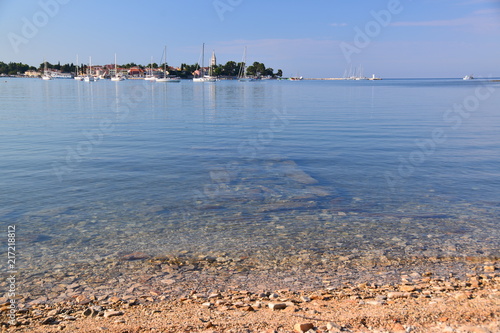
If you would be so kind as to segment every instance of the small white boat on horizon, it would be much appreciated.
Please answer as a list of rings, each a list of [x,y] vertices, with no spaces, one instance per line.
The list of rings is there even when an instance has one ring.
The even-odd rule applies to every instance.
[[[167,76],[162,78],[158,78],[157,77],[156,82],[180,82],[181,80],[180,78],[176,77],[169,77]]]
[[[144,80],[149,81],[156,81],[157,78],[154,76],[153,71],[153,57],[151,57],[150,69],[150,73],[145,75]]]
[[[474,79],[473,75],[472,74],[470,75],[466,75],[464,78],[463,76],[463,80],[470,80]]]
[[[209,75],[205,75],[203,65],[204,67],[204,46],[205,44],[203,42],[202,49],[202,57],[201,66],[199,69],[199,76],[193,78],[193,82],[216,82],[217,80],[217,78],[211,75],[211,67],[210,65],[209,71]]]
[[[167,64],[166,59],[166,46],[164,47],[163,64],[163,76],[162,78],[158,78],[157,77],[156,82],[180,82],[180,78],[179,77],[169,76],[166,67]]]
[[[89,66],[87,75],[84,77],[84,81],[87,82],[94,82],[95,80],[94,76],[92,74],[92,68],[91,61],[91,57],[89,57]]]
[[[246,55],[247,49],[245,45],[244,52],[242,61],[238,75],[238,81],[243,82],[248,82],[255,81],[255,79],[253,78],[248,76],[246,72],[247,68],[246,63]]]
[[[47,67],[47,63],[44,58],[44,72],[42,76],[42,80],[50,80],[54,79],[52,77],[49,73]]]
[[[112,78],[111,76],[111,81],[120,81],[124,80],[124,77],[123,76],[119,76],[117,72],[117,67],[116,52],[115,55],[115,67],[114,65],[115,74]]]
[[[79,62],[78,56],[77,54],[76,60],[76,64],[74,80],[81,81],[83,81],[84,77],[80,75],[79,70],[79,64],[78,66]]]

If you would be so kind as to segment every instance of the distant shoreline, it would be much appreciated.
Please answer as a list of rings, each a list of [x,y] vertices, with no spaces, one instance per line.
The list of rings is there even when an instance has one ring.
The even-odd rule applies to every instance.
[[[369,81],[392,80],[455,80],[453,79],[459,80],[463,79],[459,77],[455,78],[397,78],[378,78],[372,79],[374,78],[368,78],[356,80],[348,78],[337,78],[334,77],[330,78],[304,78],[301,80],[314,81]],[[40,77],[31,77],[23,75],[0,75],[0,78],[12,78],[35,79],[40,79]],[[477,78],[471,81],[481,81],[496,82],[500,82],[500,78]],[[289,78],[283,78],[279,79],[269,79],[275,81],[281,81],[279,80],[285,81],[289,80]],[[127,79],[133,79],[140,80],[144,77],[130,77]],[[182,80],[190,80],[189,78]],[[231,80],[229,79],[223,79],[226,80]]]

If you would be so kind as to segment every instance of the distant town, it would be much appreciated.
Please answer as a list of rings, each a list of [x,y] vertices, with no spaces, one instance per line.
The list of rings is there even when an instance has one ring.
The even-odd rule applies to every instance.
[[[191,65],[184,63],[177,67],[170,66],[165,63],[158,64],[153,62],[146,65],[131,63],[118,65],[114,64],[99,65],[66,63],[68,64],[52,64],[48,62],[43,62],[37,67],[21,63],[5,63],[0,61],[0,76],[26,77],[29,78],[40,78],[44,76],[49,76],[52,78],[72,78],[80,76],[89,75],[93,76],[97,78],[105,79],[119,76],[128,79],[143,79],[147,77],[155,77],[160,78],[166,76],[173,76],[184,79],[190,79],[208,73],[220,79],[236,79],[240,76],[244,76],[259,79],[275,79],[282,78],[283,74],[281,68],[274,72],[273,68],[267,68],[263,63],[255,62],[248,66],[242,62],[229,61],[225,64],[217,64],[215,55],[212,55],[210,66],[202,67],[197,63]]]

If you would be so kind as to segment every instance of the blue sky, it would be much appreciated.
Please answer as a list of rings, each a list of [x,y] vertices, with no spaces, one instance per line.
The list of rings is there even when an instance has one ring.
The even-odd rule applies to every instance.
[[[77,53],[81,62],[87,62],[90,55],[94,64],[112,63],[116,52],[120,63],[135,62],[147,65],[152,57],[159,63],[165,44],[168,49],[168,63],[177,67],[182,62],[193,64],[199,60],[202,42],[206,44],[207,56],[214,49],[220,64],[230,60],[241,61],[243,49],[247,45],[247,62],[259,61],[276,70],[280,67],[286,76],[297,75],[308,77],[340,77],[350,68],[363,67],[365,76],[373,73],[383,77],[461,77],[467,74],[478,76],[500,76],[500,0],[356,0],[314,0],[310,1],[286,0],[151,0],[147,1],[87,0],[0,0],[0,61],[9,62],[14,60],[38,66],[45,58],[52,63],[75,63]]]

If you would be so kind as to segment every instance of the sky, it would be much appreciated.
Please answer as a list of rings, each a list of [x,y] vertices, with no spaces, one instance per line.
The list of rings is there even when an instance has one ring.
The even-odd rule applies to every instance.
[[[21,62],[37,66],[45,59],[51,63],[76,63],[77,54],[81,63],[92,57],[92,64],[112,64],[116,52],[119,64],[130,63],[149,64],[151,57],[159,63],[166,45],[168,65],[178,66],[182,63],[193,64],[200,61],[201,47],[205,43],[206,59],[215,50],[218,63],[242,60],[244,47],[247,46],[247,63],[258,61],[275,70],[282,69],[285,77],[299,75],[311,78],[342,77],[346,71],[362,68],[364,76],[376,75],[383,78],[424,77],[462,77],[469,74],[479,77],[500,76],[500,0],[309,0],[152,0],[144,1],[92,0],[0,0],[0,62]]]

